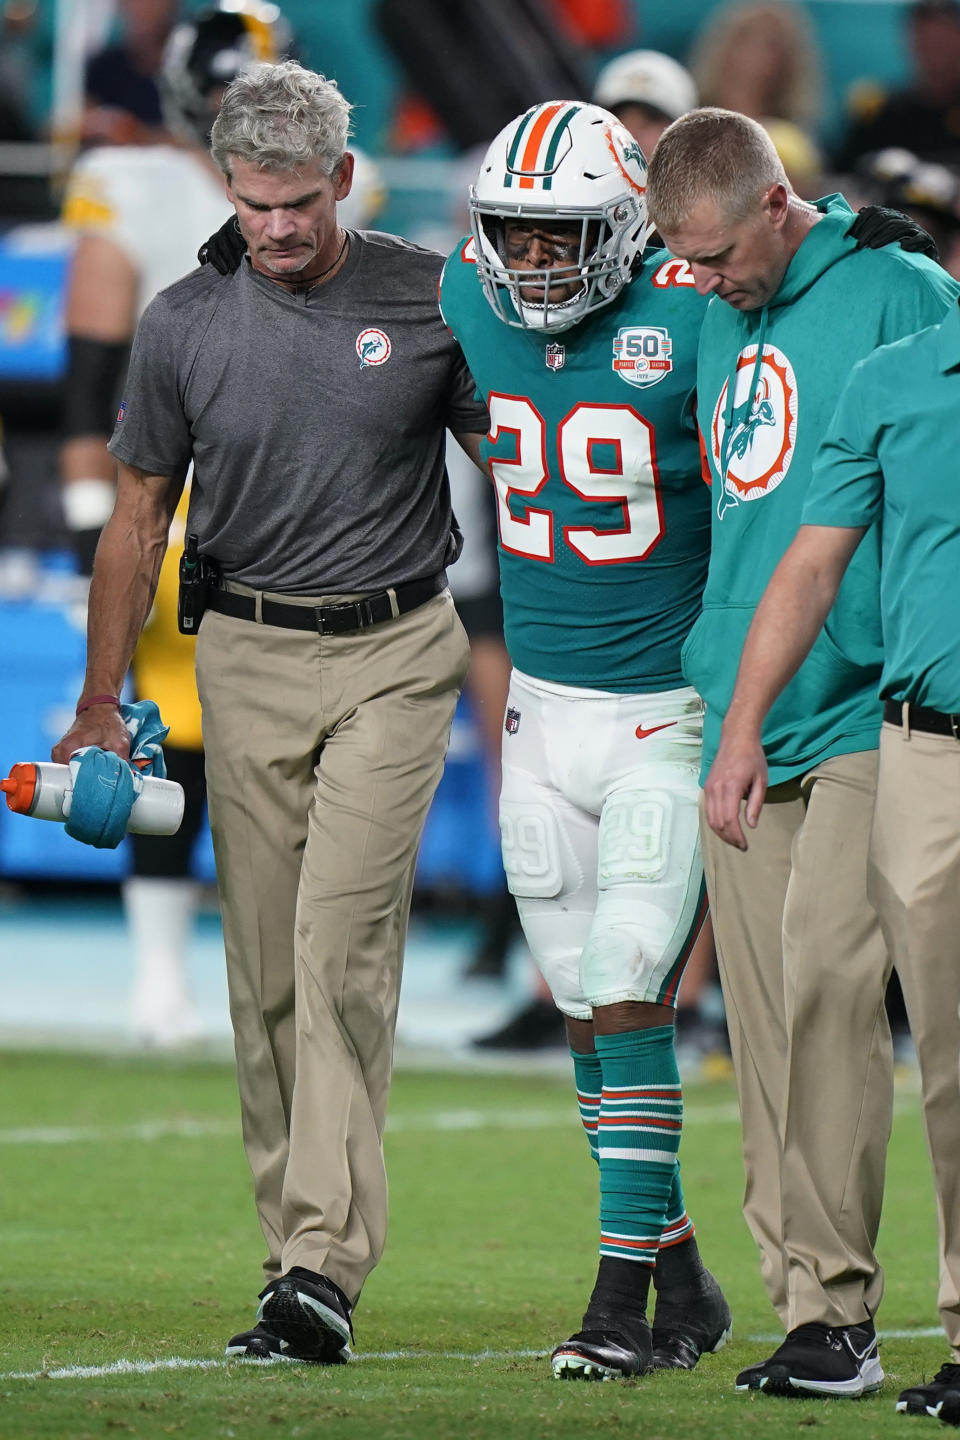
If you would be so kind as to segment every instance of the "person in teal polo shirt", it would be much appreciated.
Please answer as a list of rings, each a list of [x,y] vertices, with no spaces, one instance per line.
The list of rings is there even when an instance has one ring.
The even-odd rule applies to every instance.
[[[891,963],[866,891],[867,846],[875,793],[880,710],[876,692],[882,663],[878,533],[873,530],[852,562],[822,637],[764,723],[763,738],[773,790],[750,852],[733,849],[702,825],[703,852],[742,1115],[747,1180],[744,1212],[760,1250],[764,1284],[788,1334],[774,1354],[738,1374],[737,1389],[856,1397],[883,1384],[873,1324],[884,1280],[875,1251],[892,1108],[892,1046],[883,1003]],[[858,252],[847,233],[852,213],[840,195],[810,205],[792,193],[773,145],[761,125],[729,110],[693,110],[666,130],[650,162],[647,197],[651,216],[670,251],[688,262],[700,293],[710,295],[699,344],[697,407],[712,508],[711,556],[702,612],[683,647],[682,673],[705,699],[703,775],[714,757],[748,627],[772,572],[797,531],[817,449],[852,366],[875,348],[941,320],[958,287],[932,259],[893,248]]]
[[[756,828],[767,787],[768,765],[760,735],[763,719],[816,645],[852,564],[880,531],[880,595],[884,648],[879,694],[884,701],[876,804],[868,857],[868,893],[902,984],[920,1066],[924,1120],[935,1178],[940,1236],[939,1311],[953,1356],[930,1382],[904,1390],[896,1406],[901,1412],[933,1414],[960,1424],[960,1091],[956,1080],[960,1051],[960,968],[956,948],[960,925],[960,605],[960,492],[955,461],[960,442],[960,310],[954,306],[942,323],[880,349],[855,367],[818,456],[799,531],[775,572],[751,625],[719,749],[706,788],[707,819],[721,840],[743,851],[748,844],[739,817],[742,797],[747,828]]]

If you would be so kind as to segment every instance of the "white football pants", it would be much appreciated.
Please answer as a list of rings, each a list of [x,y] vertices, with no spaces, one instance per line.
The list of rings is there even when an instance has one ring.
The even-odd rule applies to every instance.
[[[698,834],[699,771],[703,702],[691,687],[643,695],[620,695],[546,683],[513,671],[505,723],[500,821],[504,867],[530,949],[562,1013],[589,1021],[594,1008],[626,1000],[674,1005],[683,968],[707,912]]]

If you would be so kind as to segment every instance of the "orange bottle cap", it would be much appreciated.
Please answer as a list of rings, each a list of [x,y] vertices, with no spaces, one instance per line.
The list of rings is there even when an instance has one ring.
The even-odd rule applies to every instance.
[[[37,781],[37,766],[32,763],[18,763],[13,766],[9,777],[0,782],[0,791],[5,792],[7,806],[12,811],[20,813],[29,813],[34,799]]]

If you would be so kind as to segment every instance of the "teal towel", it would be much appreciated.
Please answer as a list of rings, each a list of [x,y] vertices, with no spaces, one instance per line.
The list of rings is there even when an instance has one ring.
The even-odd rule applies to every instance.
[[[78,841],[100,848],[116,848],[126,833],[133,805],[143,789],[143,776],[148,775],[163,779],[167,776],[161,746],[170,729],[163,724],[156,702],[144,700],[121,706],[121,715],[130,733],[131,741],[130,762],[109,751],[93,746],[77,751],[70,760],[73,782],[71,812],[65,826],[66,833]]]

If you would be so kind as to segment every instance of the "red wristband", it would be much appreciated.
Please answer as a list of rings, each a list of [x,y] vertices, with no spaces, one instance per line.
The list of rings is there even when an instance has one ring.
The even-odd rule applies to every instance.
[[[101,694],[92,696],[80,701],[77,705],[75,714],[78,716],[85,711],[99,705],[110,704],[120,709],[122,702],[118,696]]]

